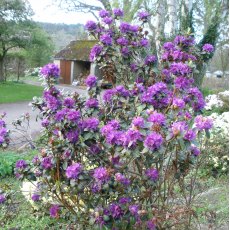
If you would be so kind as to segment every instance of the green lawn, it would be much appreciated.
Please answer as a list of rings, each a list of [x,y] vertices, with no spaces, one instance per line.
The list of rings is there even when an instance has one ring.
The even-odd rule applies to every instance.
[[[40,96],[42,95],[43,87],[39,86],[29,85],[24,83],[16,82],[3,82],[5,83],[0,83],[0,104],[3,103],[10,103],[22,101],[30,101],[35,96]]]

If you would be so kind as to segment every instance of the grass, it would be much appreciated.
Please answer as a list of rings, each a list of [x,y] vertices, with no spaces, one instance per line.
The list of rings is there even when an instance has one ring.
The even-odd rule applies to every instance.
[[[10,103],[24,101],[31,101],[34,96],[41,96],[43,91],[43,87],[39,86],[29,85],[24,83],[18,82],[9,81],[7,82],[0,83],[0,104],[3,103]]]

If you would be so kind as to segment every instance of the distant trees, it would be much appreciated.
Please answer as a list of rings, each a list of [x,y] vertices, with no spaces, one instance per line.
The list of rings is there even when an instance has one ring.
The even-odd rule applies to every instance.
[[[27,64],[32,65],[42,65],[46,63],[50,57],[53,51],[53,47],[48,37],[31,19],[33,13],[31,8],[27,1],[21,0],[1,0],[0,3],[0,82],[5,80],[4,63],[8,55],[8,60],[11,60],[14,64],[16,59],[21,63],[28,60]]]

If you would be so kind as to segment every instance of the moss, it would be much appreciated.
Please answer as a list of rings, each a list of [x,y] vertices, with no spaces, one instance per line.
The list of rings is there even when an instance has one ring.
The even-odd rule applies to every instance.
[[[56,54],[54,58],[57,59],[72,60],[89,61],[89,56],[91,49],[97,42],[96,40],[76,40],[78,41],[73,41],[69,44],[62,50]]]

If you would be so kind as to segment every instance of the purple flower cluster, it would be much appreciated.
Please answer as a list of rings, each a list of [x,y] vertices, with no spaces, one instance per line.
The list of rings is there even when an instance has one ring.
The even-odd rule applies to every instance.
[[[82,165],[79,163],[74,163],[76,164],[72,164],[72,165],[67,167],[66,172],[66,177],[70,179],[77,179],[79,175],[82,171]]]
[[[31,199],[35,202],[41,201],[40,200],[41,196],[38,194],[32,194]]]
[[[202,130],[208,130],[212,128],[213,124],[213,120],[209,118],[205,117],[201,116],[203,115],[197,115],[199,116],[195,117],[195,125],[197,128],[197,129],[201,131]]]
[[[144,63],[145,65],[149,65],[155,63],[157,59],[155,55],[150,55],[146,57]]]
[[[107,34],[104,34],[100,36],[100,40],[104,45],[108,45],[108,46],[112,45],[113,40],[110,34],[106,33]]]
[[[75,100],[69,97],[68,97],[64,99],[63,105],[67,107],[68,108],[73,108],[75,104]]]
[[[6,124],[4,120],[3,121],[3,116],[4,118],[5,114],[1,114],[3,115],[0,115],[0,147],[4,145],[2,144],[8,145],[9,141],[8,134],[9,136],[9,132],[6,128]]]
[[[97,44],[91,49],[90,53],[90,57],[89,57],[91,62],[95,61],[95,60],[101,53],[103,49],[103,47],[101,45]]]
[[[91,117],[89,118],[88,118],[82,121],[82,122],[81,126],[83,130],[91,130],[95,131],[97,129],[100,122],[96,117]]]
[[[195,43],[195,42],[194,38],[190,36],[186,36],[178,35],[174,40],[174,44],[177,45],[185,47],[193,46]]]
[[[132,25],[126,22],[121,22],[120,26],[119,27],[119,28],[122,34],[123,33],[137,33],[139,29],[139,26]]]
[[[26,169],[28,165],[25,160],[18,160],[16,163],[15,167],[20,170]]]
[[[147,12],[143,11],[138,13],[139,20],[144,21],[146,21],[150,16],[151,15]]]
[[[148,121],[160,126],[165,125],[166,119],[165,115],[161,113],[159,113],[155,111],[152,113],[151,113],[148,119]]]
[[[126,186],[130,185],[130,180],[120,173],[116,173],[115,176],[116,181],[117,181]]]
[[[87,21],[85,26],[86,30],[90,31],[91,32],[96,30],[97,28],[97,24],[93,21],[89,20],[91,21]]]
[[[111,25],[113,22],[113,18],[111,17],[104,17],[102,21],[106,24],[109,25]]]
[[[196,87],[188,89],[188,91],[186,97],[184,97],[184,101],[187,103],[190,103],[192,107],[195,111],[199,111],[204,108],[205,104],[206,104],[202,94],[198,88]]]
[[[125,37],[121,37],[116,40],[117,44],[121,45],[122,46],[127,46],[129,43],[128,39],[124,38]]]
[[[108,181],[110,177],[106,168],[102,167],[99,167],[95,169],[94,170],[93,176],[96,181],[99,182],[103,183]]]
[[[118,9],[113,9],[113,13],[115,16],[116,17],[123,17],[124,13],[122,9],[116,8]]]
[[[141,97],[141,101],[144,103],[147,103],[152,105],[156,108],[160,108],[165,107],[168,105],[169,101],[169,97],[170,93],[168,89],[166,84],[162,82],[159,82],[147,88],[147,90],[143,93]]]
[[[86,107],[89,108],[98,108],[99,103],[97,99],[93,98],[91,98],[87,100],[85,104]]]
[[[181,77],[186,76],[191,73],[191,68],[187,65],[181,62],[177,63],[172,63],[170,67],[170,72],[175,75]]]
[[[176,121],[178,122],[173,122],[171,126],[171,130],[173,135],[176,136],[184,133],[188,128],[188,126],[186,122],[184,121]]]
[[[141,117],[136,117],[132,120],[132,124],[137,127],[139,128],[143,128],[144,126],[144,119]]]
[[[149,150],[154,151],[158,150],[161,146],[163,142],[163,136],[162,138],[161,134],[154,132],[153,132],[148,135],[147,136],[144,142],[144,146],[149,149]]]
[[[6,199],[5,195],[1,194],[0,195],[0,204],[1,204],[5,203]]]
[[[187,130],[184,136],[184,139],[190,141],[194,140],[195,138],[196,140],[196,132],[194,130],[190,129],[188,130]]]
[[[202,48],[203,51],[207,53],[211,53],[215,50],[214,49],[213,45],[206,43],[208,44],[204,44]]]
[[[60,209],[59,205],[52,205],[50,208],[50,216],[53,218],[58,218],[58,213],[60,210]]]
[[[99,15],[102,19],[103,18],[110,16],[110,13],[106,10],[103,9],[99,11]]]
[[[67,131],[66,136],[67,140],[72,143],[76,143],[77,142],[79,137],[79,133],[78,130],[75,129]]]
[[[95,87],[97,83],[97,77],[93,75],[90,75],[86,78],[85,83],[89,88]]]
[[[48,79],[53,77],[54,78],[58,78],[60,73],[59,68],[58,66],[52,63],[50,63],[46,65],[41,69],[40,74],[41,74],[46,78]]]
[[[52,168],[53,167],[52,158],[50,157],[44,157],[41,162],[41,164],[42,168],[43,168],[47,170]]]
[[[155,181],[158,179],[159,175],[158,171],[156,170],[158,169],[150,168],[146,170],[145,173],[145,174],[150,180]]]

